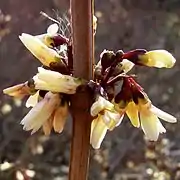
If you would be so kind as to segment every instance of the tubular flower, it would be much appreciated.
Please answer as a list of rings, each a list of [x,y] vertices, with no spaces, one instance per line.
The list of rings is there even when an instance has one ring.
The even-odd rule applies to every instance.
[[[36,92],[36,93],[30,96],[29,97],[26,102],[26,106],[27,108],[32,107],[34,107],[38,102],[40,98],[39,93],[39,91]]]
[[[72,94],[76,93],[76,90],[79,85],[81,85],[82,81],[80,79],[72,77],[73,76],[64,75],[58,72],[53,71],[44,69],[45,68],[39,67],[38,70],[38,72],[33,78],[35,86],[35,89],[44,90],[55,92],[59,92],[68,94]]]
[[[152,50],[154,51],[149,51],[145,53],[138,56],[138,62],[139,64],[151,67],[164,68],[172,68],[174,65],[176,61],[176,60],[172,55],[172,54],[165,50]]]
[[[28,95],[34,94],[35,92],[34,86],[33,88],[32,86],[27,83],[29,82],[24,82],[26,83],[23,83],[7,88],[3,90],[3,93],[8,95],[11,96],[18,98],[22,98]]]
[[[149,140],[157,141],[158,137],[160,133],[165,133],[166,131],[159,119],[160,118],[165,121],[172,123],[174,123],[177,121],[176,118],[169,114],[153,106],[151,102],[140,86],[131,78],[124,78],[124,80],[122,88],[119,94],[115,97],[115,101],[114,103],[116,110],[120,112],[120,114],[122,114],[126,113],[130,120],[133,126],[138,127],[142,126],[141,127],[146,136]]]
[[[126,73],[130,71],[134,66],[135,64],[130,61],[126,59],[123,59],[121,63],[119,63],[120,65],[120,69],[122,69],[124,73]]]
[[[64,36],[63,36],[60,34],[58,34],[59,27],[58,24],[54,23],[55,24],[51,24],[47,29],[47,33],[39,35],[34,36],[37,38],[46,45],[46,46],[51,48],[60,46],[61,45],[66,44],[68,43],[68,39]]]
[[[49,134],[53,126],[55,130],[55,131],[61,133],[65,123],[65,119],[67,118],[68,111],[68,107],[67,105],[63,106],[59,106],[61,105],[61,98],[59,94],[55,94],[50,92],[48,92],[43,99],[38,102],[29,112],[23,119],[21,122],[21,123],[24,127],[22,128],[27,131],[32,130],[31,134],[35,133],[37,131],[42,127],[43,127],[44,132],[47,136]]]
[[[50,48],[49,48],[38,38],[34,36],[24,33],[20,36],[19,37],[22,42],[31,53],[40,61],[43,65],[48,66],[53,62],[59,62],[64,63],[61,60],[61,58],[58,53],[54,50]]]
[[[106,134],[107,130],[111,130],[121,123],[122,119],[119,113],[115,111],[114,106],[114,105],[102,97],[100,95],[97,99],[97,100],[91,107],[91,115],[96,118],[92,121],[91,128],[91,133],[90,142],[93,147],[93,148],[97,149],[101,147],[100,146]]]

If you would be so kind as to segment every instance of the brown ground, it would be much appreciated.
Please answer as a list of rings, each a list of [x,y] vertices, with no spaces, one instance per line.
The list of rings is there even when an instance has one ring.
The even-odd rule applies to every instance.
[[[180,74],[179,68],[180,48],[180,2],[177,0],[105,0],[96,0],[96,14],[99,18],[99,24],[96,37],[96,58],[104,48],[114,50],[123,49],[124,51],[136,48],[159,49],[166,49],[173,53],[177,60],[176,66],[172,69],[164,69],[166,70],[139,68],[134,70],[139,76],[138,80],[143,86],[155,105],[170,113],[180,117],[180,98],[179,94],[180,90],[179,78]],[[96,151],[91,150],[90,176],[90,180],[180,180],[180,138],[179,123],[175,125],[165,124],[168,131],[165,135],[162,135],[156,144],[148,142],[144,139],[143,134],[139,129],[132,128],[128,121],[124,121],[122,125],[115,130],[107,135],[101,149]],[[25,133],[19,123],[22,118],[28,111],[24,106],[24,102],[15,101],[10,98],[0,94],[0,162],[7,161],[14,164],[15,166],[5,171],[0,168],[0,180],[14,180],[18,170],[23,172],[27,169],[31,169],[35,173],[34,180],[63,180],[67,179],[68,169],[71,132],[71,122],[69,121],[63,134],[59,135],[53,134],[48,138],[43,136],[41,132],[31,136],[29,132]],[[40,0],[36,1],[20,0],[0,0],[0,88],[1,90],[7,86],[22,82],[31,77],[36,71],[36,69],[39,64],[23,46],[17,36],[22,32],[36,34],[44,32],[50,21],[40,17],[39,12],[43,11],[55,17],[57,13],[60,15],[68,12],[68,5],[66,0]]]

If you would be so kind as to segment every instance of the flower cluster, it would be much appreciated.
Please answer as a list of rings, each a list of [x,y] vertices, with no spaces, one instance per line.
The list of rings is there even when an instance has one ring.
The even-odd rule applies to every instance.
[[[56,24],[52,24],[47,28],[47,33],[39,35],[34,36],[29,34],[23,33],[19,37],[22,42],[29,51],[42,63],[42,67],[38,67],[38,73],[34,76],[29,81],[4,89],[3,92],[8,95],[18,98],[23,98],[27,96],[29,97],[26,103],[26,107],[33,107],[26,116],[25,116],[21,122],[24,130],[29,131],[33,134],[42,127],[43,131],[48,136],[53,128],[55,132],[61,133],[64,127],[64,125],[69,113],[69,96],[76,93],[78,86],[82,85],[85,81],[79,78],[73,77],[71,70],[68,64],[68,57],[67,48],[69,45],[69,39],[66,37],[58,33],[59,26]]]
[[[45,134],[48,136],[53,128],[55,132],[61,133],[64,127],[65,122],[68,116],[71,104],[70,100],[70,96],[76,93],[79,86],[83,85],[88,86],[93,90],[94,102],[89,111],[93,119],[91,126],[90,144],[96,149],[100,148],[100,146],[108,130],[112,130],[121,124],[124,116],[126,114],[134,127],[141,128],[148,139],[156,141],[158,139],[159,133],[167,132],[158,118],[171,123],[176,123],[176,118],[159,109],[153,105],[141,86],[135,81],[135,76],[127,73],[135,66],[144,66],[160,68],[172,68],[176,61],[170,53],[165,50],[159,50],[147,51],[143,49],[137,49],[126,52],[120,50],[116,52],[105,50],[100,54],[100,60],[94,68],[94,79],[89,82],[80,78],[73,77],[72,56],[72,44],[71,40],[58,32],[59,28],[58,24],[53,24],[48,27],[47,33],[34,36],[29,34],[23,33],[19,38],[28,50],[42,63],[42,67],[38,67],[38,73],[28,81],[3,90],[4,93],[8,95],[20,98],[29,97],[26,103],[27,108],[32,107],[28,114],[25,116],[21,122],[24,130],[31,131],[31,135],[42,128]],[[93,17],[93,24],[94,36],[96,32],[97,18]]]
[[[91,114],[94,118],[92,123],[91,134],[91,143],[94,148],[98,149],[100,146],[106,134],[107,130],[112,130],[119,125],[120,125],[125,114],[127,115],[131,122],[134,127],[141,128],[148,139],[151,140],[156,141],[160,133],[165,133],[166,131],[159,119],[159,118],[163,120],[171,123],[175,123],[177,121],[175,117],[159,109],[153,105],[141,86],[135,81],[135,76],[126,74],[135,66],[143,66],[161,68],[172,68],[176,61],[174,57],[167,51],[163,50],[159,50],[147,51],[143,49],[137,49],[125,53],[122,51],[118,51],[115,53],[111,51],[104,50],[100,56],[100,59],[95,68],[95,83],[94,87],[96,94],[96,98],[91,108]],[[116,92],[116,87],[120,85],[119,81],[122,84],[120,90]]]

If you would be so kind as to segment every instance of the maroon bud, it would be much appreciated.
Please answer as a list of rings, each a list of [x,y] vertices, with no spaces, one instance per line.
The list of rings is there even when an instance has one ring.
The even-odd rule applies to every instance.
[[[105,52],[104,52],[101,58],[101,64],[104,72],[108,67],[112,66],[111,65],[115,60],[116,56],[114,52],[112,51],[107,51]]]
[[[52,39],[54,42],[54,47],[57,47],[64,44],[68,44],[69,40],[69,39],[64,36],[60,35],[62,34],[58,34],[54,36],[53,35]]]
[[[138,63],[138,56],[146,53],[147,51],[144,49],[137,49],[130,51],[123,54],[123,59],[127,59],[134,63],[134,64],[141,65],[139,64]]]

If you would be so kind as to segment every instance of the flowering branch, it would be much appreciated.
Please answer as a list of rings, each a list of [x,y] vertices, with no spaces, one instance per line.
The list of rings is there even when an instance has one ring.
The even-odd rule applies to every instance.
[[[47,136],[53,130],[58,133],[62,132],[69,113],[73,115],[73,131],[71,153],[70,175],[69,176],[70,180],[85,180],[87,176],[89,153],[89,142],[94,149],[99,149],[107,132],[111,131],[120,125],[126,114],[134,127],[141,128],[147,138],[152,141],[157,141],[160,133],[165,133],[166,130],[159,119],[163,120],[170,123],[174,123],[178,120],[173,116],[155,107],[142,87],[135,80],[136,75],[128,74],[132,68],[141,66],[161,68],[172,68],[176,61],[172,54],[165,50],[153,50],[137,49],[125,52],[121,50],[116,52],[105,50],[100,54],[100,60],[93,69],[93,36],[96,32],[97,23],[97,19],[93,14],[93,6],[91,0],[86,1],[80,0],[71,0],[72,26],[72,39],[59,32],[59,27],[60,23],[49,17],[48,18],[56,23],[49,26],[46,33],[34,36],[29,34],[23,33],[19,37],[21,41],[30,52],[42,63],[42,67],[39,67],[36,75],[30,80],[25,82],[3,90],[5,94],[16,97],[21,98],[28,96],[26,107],[33,107],[21,122],[24,130],[29,131],[33,134],[41,128]],[[120,86],[119,90],[116,93],[116,86]]]

